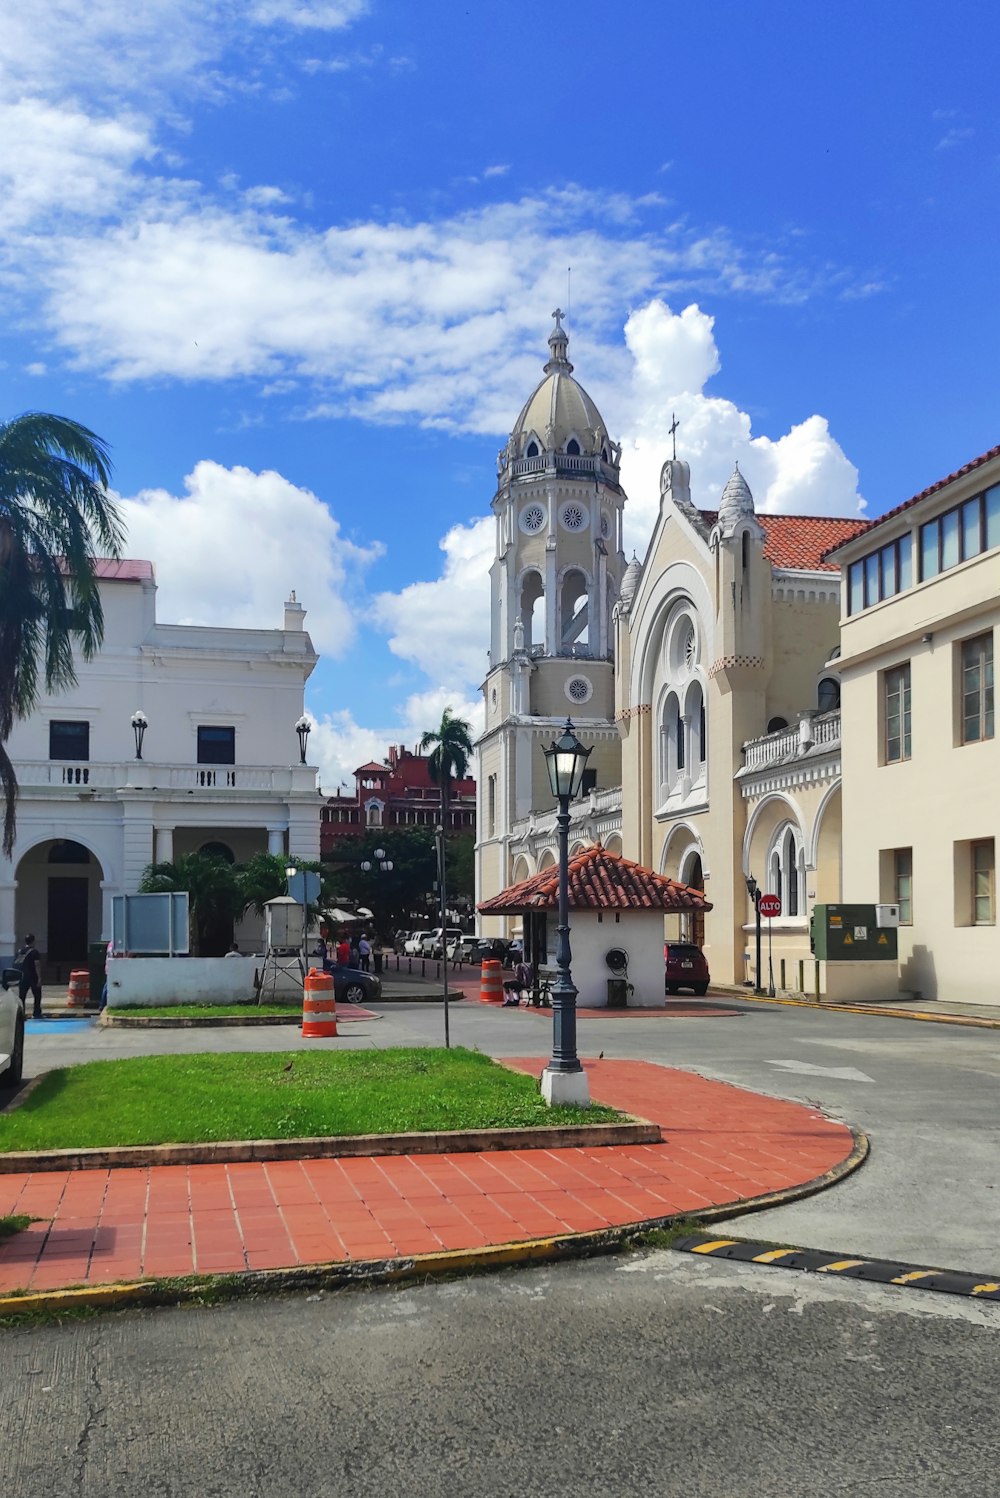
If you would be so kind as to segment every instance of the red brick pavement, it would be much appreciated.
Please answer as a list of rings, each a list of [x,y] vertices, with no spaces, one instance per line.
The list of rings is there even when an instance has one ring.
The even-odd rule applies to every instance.
[[[854,1144],[849,1130],[803,1105],[777,1100],[647,1062],[603,1060],[586,1063],[594,1098],[662,1124],[665,1142],[650,1146],[513,1150],[490,1153],[400,1156],[73,1171],[0,1176],[0,1214],[24,1213],[41,1219],[0,1246],[0,1293],[18,1289],[40,1290],[158,1277],[216,1273],[454,1250],[616,1226],[732,1202],[808,1182],[844,1160]],[[536,1075],[542,1064],[536,1059],[508,1063]]]

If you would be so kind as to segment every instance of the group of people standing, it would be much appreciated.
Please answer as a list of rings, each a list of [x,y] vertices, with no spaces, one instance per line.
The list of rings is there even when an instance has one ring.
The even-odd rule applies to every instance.
[[[322,959],[324,971],[329,972],[337,965],[367,972],[371,970],[372,944],[366,932],[358,936],[350,936],[342,933],[339,939],[321,937],[314,948],[313,956]]]

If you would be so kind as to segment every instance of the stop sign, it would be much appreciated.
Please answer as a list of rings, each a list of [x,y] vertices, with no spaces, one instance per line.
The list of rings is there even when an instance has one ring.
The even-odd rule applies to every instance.
[[[775,894],[766,894],[761,896],[759,903],[759,908],[761,915],[770,918],[780,916],[781,912],[781,901],[779,896]]]

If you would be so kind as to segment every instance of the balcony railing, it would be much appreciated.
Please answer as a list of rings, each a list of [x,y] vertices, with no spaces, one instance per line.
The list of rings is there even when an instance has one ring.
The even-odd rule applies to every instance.
[[[820,752],[833,751],[839,747],[841,735],[840,712],[836,710],[810,719],[804,729],[802,724],[788,727],[749,741],[744,746],[744,771],[754,771],[781,764]]]
[[[292,791],[310,791],[315,790],[317,771],[313,766],[181,765],[132,760],[118,763],[98,762],[15,761],[15,774],[22,789],[65,789],[77,792],[129,790],[215,792],[260,792],[282,794]]]

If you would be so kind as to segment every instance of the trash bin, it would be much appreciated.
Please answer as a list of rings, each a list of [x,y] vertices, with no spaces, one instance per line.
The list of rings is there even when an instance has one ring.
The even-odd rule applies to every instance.
[[[614,977],[607,980],[607,1004],[609,1008],[622,1008],[627,1007],[627,979],[620,977]]]
[[[99,1002],[106,978],[106,967],[107,941],[88,943],[88,963],[91,1001]]]
[[[381,950],[374,950],[372,954],[373,962],[373,970],[376,975],[380,975],[383,971],[383,954]]]

